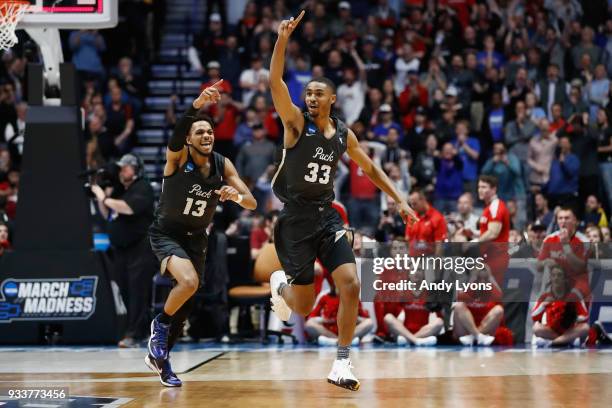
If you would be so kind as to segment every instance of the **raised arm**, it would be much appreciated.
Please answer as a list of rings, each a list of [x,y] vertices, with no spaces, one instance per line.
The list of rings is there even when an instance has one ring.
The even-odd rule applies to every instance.
[[[216,86],[222,84],[222,79],[217,82],[203,91],[193,102],[187,109],[181,118],[177,121],[172,135],[168,142],[168,146],[166,150],[166,157],[167,161],[164,171],[165,176],[173,174],[179,166],[181,160],[186,151],[185,142],[193,122],[199,110],[207,103],[215,103],[219,101],[221,96]]]
[[[297,106],[293,104],[287,87],[283,80],[284,64],[286,47],[290,36],[304,16],[305,12],[303,10],[296,19],[284,20],[280,23],[278,30],[278,37],[272,55],[270,67],[270,88],[275,109],[282,121],[284,126],[284,147],[293,147],[297,141],[304,125],[304,120],[301,111]]]
[[[416,214],[396,189],[392,182],[381,168],[377,167],[366,153],[360,146],[358,141],[352,130],[348,130],[347,153],[352,160],[358,165],[375,185],[394,200],[398,205],[399,212],[405,222],[411,224],[418,219]]]

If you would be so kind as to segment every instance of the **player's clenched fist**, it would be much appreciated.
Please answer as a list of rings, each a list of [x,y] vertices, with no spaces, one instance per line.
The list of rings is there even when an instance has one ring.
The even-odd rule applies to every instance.
[[[292,17],[290,20],[283,20],[280,24],[278,28],[278,34],[280,38],[287,40],[299,23],[305,14],[304,9],[300,13],[297,18]]]

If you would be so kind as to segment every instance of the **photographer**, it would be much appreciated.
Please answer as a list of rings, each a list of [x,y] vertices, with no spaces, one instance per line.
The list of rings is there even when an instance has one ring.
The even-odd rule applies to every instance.
[[[121,285],[124,299],[126,300],[128,312],[128,326],[124,337],[119,343],[119,347],[133,347],[147,336],[148,308],[147,303],[150,292],[151,276],[155,269],[152,263],[153,259],[147,234],[148,228],[153,219],[154,199],[154,192],[148,181],[143,177],[144,169],[141,161],[133,154],[126,154],[116,163],[120,168],[118,182],[112,187],[107,187],[105,192],[98,184],[92,185],[91,189],[97,200],[99,209],[103,216],[108,222],[108,231],[114,259],[114,272]]]

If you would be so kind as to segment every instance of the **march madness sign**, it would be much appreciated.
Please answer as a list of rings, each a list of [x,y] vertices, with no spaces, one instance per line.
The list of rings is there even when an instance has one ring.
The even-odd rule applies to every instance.
[[[94,313],[96,302],[96,292],[98,277],[94,276],[85,276],[80,278],[50,279],[17,279],[9,278],[3,281],[0,286],[0,324],[15,321],[42,320],[86,320]]]

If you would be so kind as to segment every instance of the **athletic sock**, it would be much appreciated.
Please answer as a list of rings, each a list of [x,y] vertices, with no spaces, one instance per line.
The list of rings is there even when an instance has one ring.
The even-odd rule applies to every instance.
[[[282,296],[282,291],[283,291],[285,287],[289,286],[289,284],[284,282],[282,282],[279,286],[277,290],[278,295],[281,296]]]
[[[350,346],[351,345],[347,346],[338,346],[337,351],[337,360],[347,359],[349,358]]]
[[[166,311],[161,311],[163,312],[158,315],[158,321],[161,323],[166,324],[170,324],[172,320],[172,316],[169,315],[164,312]]]

